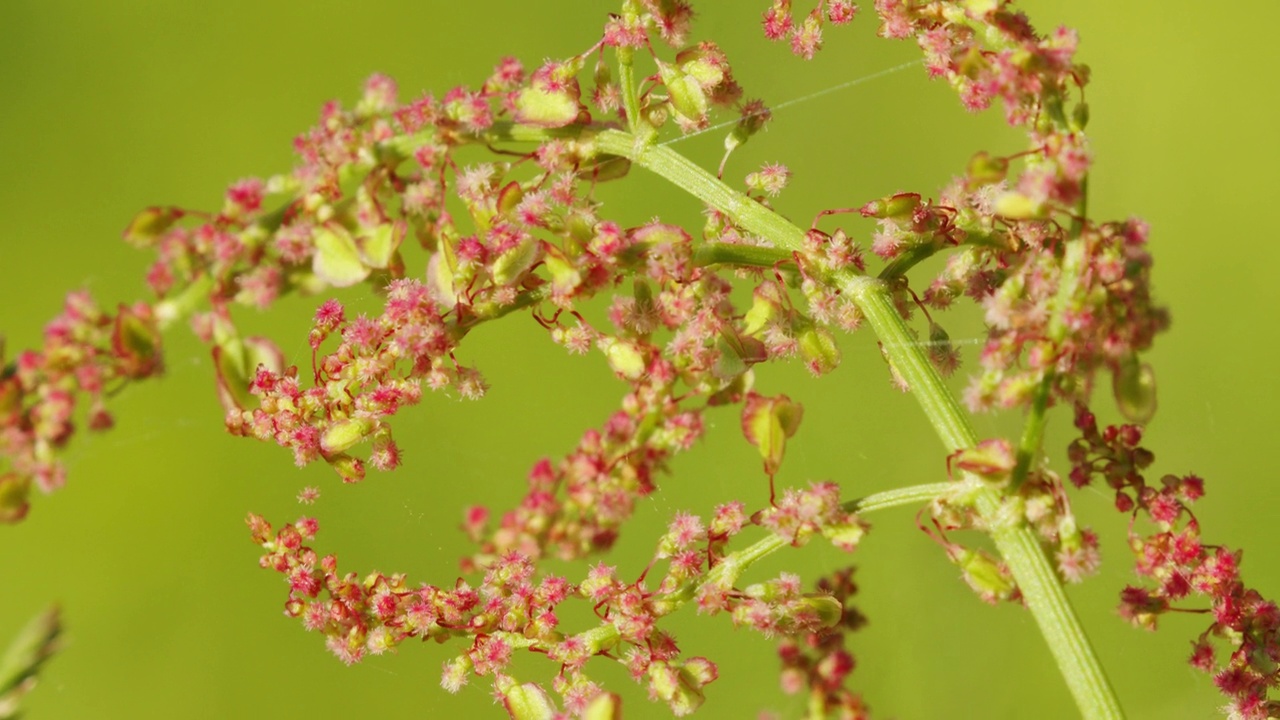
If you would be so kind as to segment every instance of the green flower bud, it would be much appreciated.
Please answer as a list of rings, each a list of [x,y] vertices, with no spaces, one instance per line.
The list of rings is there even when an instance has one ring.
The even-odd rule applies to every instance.
[[[545,266],[551,277],[553,291],[558,295],[565,296],[571,295],[576,288],[582,283],[581,275],[577,269],[558,247],[544,244]]]
[[[663,662],[653,662],[648,669],[650,691],[667,703],[674,715],[681,716],[690,714],[699,708],[705,700],[698,677],[686,670]]]
[[[905,217],[911,214],[920,206],[921,196],[916,193],[901,193],[869,202],[859,209],[859,213],[864,217],[872,217],[880,219]]]
[[[122,369],[132,378],[143,378],[157,372],[162,364],[160,331],[150,312],[144,309],[140,312],[121,303],[118,308],[112,335],[112,349],[116,359],[121,361]]]
[[[996,198],[994,205],[995,213],[1006,218],[1016,220],[1037,218],[1043,214],[1044,207],[1034,202],[1029,198],[1021,193],[1011,191],[1004,193]]]
[[[839,365],[841,354],[832,333],[825,329],[817,326],[811,326],[799,333],[798,340],[800,352],[811,372],[816,375],[821,375],[833,370]]]
[[[356,417],[336,422],[329,426],[321,436],[320,444],[322,453],[327,456],[345,451],[372,435],[379,425],[378,421],[372,418],[364,417]]]
[[[622,720],[621,703],[621,698],[614,693],[602,692],[589,702],[582,716],[583,720]]]
[[[503,187],[498,196],[496,204],[496,211],[500,214],[508,214],[515,210],[524,198],[525,194],[523,189],[518,181],[512,180]]]
[[[146,208],[137,214],[126,228],[123,234],[125,241],[132,246],[139,249],[150,247],[154,244],[158,237],[171,227],[174,223],[186,214],[182,209],[174,207],[158,207],[154,206]]]
[[[1016,457],[1012,446],[1006,438],[984,440],[974,447],[962,449],[953,453],[949,459],[949,466],[960,471],[972,473],[988,483],[999,484],[1007,482],[1016,463]]]
[[[768,286],[762,285],[755,290],[751,307],[743,318],[743,332],[748,335],[756,335],[770,322],[777,318],[781,312],[781,307],[775,295],[777,291],[763,290]]]
[[[823,526],[822,535],[827,539],[837,548],[846,552],[850,552],[856,548],[866,533],[866,526],[858,521],[845,524],[834,524]]]
[[[1090,116],[1088,103],[1081,102],[1073,108],[1072,116],[1073,122],[1077,131],[1083,131],[1087,126]]]
[[[994,11],[999,8],[1000,4],[999,0],[964,0],[964,6],[972,15],[980,17]]]
[[[952,559],[961,569],[966,583],[977,592],[980,598],[987,602],[992,603],[1013,598],[1017,592],[1017,588],[1006,567],[999,563],[986,553],[956,546],[950,553]]]
[[[580,99],[580,89],[576,80],[570,80],[555,90],[550,90],[545,86],[536,83],[529,87],[523,89],[517,94],[515,102],[515,120],[518,124],[542,128],[554,128],[568,126],[577,120],[581,108]]]
[[[671,104],[676,113],[688,120],[700,123],[707,115],[709,102],[703,87],[696,78],[686,73],[678,66],[658,61],[659,74],[670,96]]]
[[[843,620],[844,610],[842,603],[830,595],[813,593],[806,595],[797,601],[797,605],[806,610],[811,611],[815,614],[824,628],[832,628],[836,626]]]
[[[610,338],[605,340],[602,347],[611,368],[619,375],[629,380],[636,380],[644,376],[647,368],[647,363],[644,356],[635,344],[627,341]]]
[[[555,705],[546,691],[536,683],[517,684],[505,675],[497,678],[497,688],[502,697],[502,703],[513,720],[550,720],[558,714]]]
[[[776,472],[784,456],[786,440],[795,434],[803,417],[803,407],[785,395],[770,398],[751,392],[748,396],[743,407],[741,422],[744,434],[750,443],[758,449],[764,461],[766,473],[772,475]]]
[[[356,243],[346,229],[339,225],[331,224],[318,228],[313,238],[315,253],[313,260],[313,273],[334,287],[348,287],[363,281],[369,274],[371,270],[364,262]]]
[[[504,252],[493,260],[491,272],[492,278],[495,284],[502,285],[510,284],[523,276],[525,272],[541,258],[542,252],[542,242],[534,238],[529,238],[514,247]]]
[[[970,159],[967,169],[968,184],[971,189],[979,186],[1001,182],[1006,178],[1008,169],[1008,159],[1001,157],[993,157],[984,151],[980,151]]]
[[[364,463],[359,459],[342,453],[326,459],[330,465],[339,475],[344,483],[353,483],[358,482],[364,479],[365,473]]]

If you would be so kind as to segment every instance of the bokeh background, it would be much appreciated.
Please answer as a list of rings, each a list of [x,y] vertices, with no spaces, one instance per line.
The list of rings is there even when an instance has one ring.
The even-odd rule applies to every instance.
[[[423,582],[450,583],[467,545],[456,529],[463,505],[481,499],[502,509],[519,497],[527,468],[542,455],[559,455],[612,410],[621,391],[597,357],[567,358],[531,321],[515,320],[476,331],[463,355],[486,372],[493,389],[482,403],[433,396],[395,425],[408,459],[401,470],[346,488],[322,465],[299,471],[279,449],[224,435],[206,353],[182,328],[168,337],[169,374],[117,398],[118,429],[78,441],[69,454],[70,482],[61,493],[38,498],[25,524],[0,528],[0,639],[52,600],[64,607],[68,642],[29,701],[31,718],[177,718],[501,715],[483,682],[450,697],[438,687],[439,667],[455,648],[414,644],[348,669],[280,611],[286,590],[278,575],[259,569],[242,520],[250,509],[282,522],[302,514],[293,497],[307,483],[321,487],[319,548],[355,572],[402,571]],[[574,0],[454,2],[224,2],[4,0],[0,15],[0,322],[11,352],[33,344],[68,288],[87,287],[105,304],[142,297],[146,258],[118,241],[134,211],[151,203],[216,208],[226,183],[291,167],[291,139],[310,125],[327,98],[355,101],[363,79],[376,70],[396,77],[404,97],[480,82],[502,54],[532,65],[589,47],[612,3]],[[1198,472],[1208,479],[1208,496],[1198,510],[1207,540],[1245,548],[1245,578],[1272,597],[1280,595],[1276,427],[1280,246],[1275,237],[1280,135],[1276,132],[1280,2],[1244,0],[1225,10],[1183,1],[1038,0],[1022,3],[1041,30],[1068,23],[1082,32],[1082,58],[1093,66],[1091,214],[1099,218],[1145,217],[1153,226],[1156,291],[1174,310],[1174,326],[1149,357],[1158,373],[1161,409],[1148,434],[1161,472]],[[860,663],[852,679],[879,717],[1075,717],[1075,712],[1029,616],[1014,607],[986,607],[966,590],[905,509],[870,518],[876,529],[855,557],[869,626],[852,640]],[[912,68],[791,105],[729,165],[732,179],[767,161],[786,162],[796,179],[778,207],[796,220],[903,189],[934,193],[973,151],[1014,152],[1022,147],[997,114],[967,115],[947,88]],[[797,366],[764,369],[758,386],[802,400],[808,413],[779,480],[835,479],[852,495],[943,478],[942,453],[913,402],[890,389],[870,334],[844,338],[845,366],[816,382]],[[1133,718],[1211,718],[1219,702],[1210,682],[1183,662],[1203,618],[1173,616],[1156,635],[1129,628],[1114,615],[1115,594],[1130,578],[1123,523],[1101,493],[1076,494],[1079,513],[1102,532],[1107,562],[1101,575],[1071,592]],[[697,35],[720,41],[748,92],[774,105],[856,80],[918,57],[912,46],[875,39],[870,16],[828,35],[828,49],[807,64],[759,38],[757,19],[765,1],[701,0]],[[765,480],[732,415],[722,414],[704,444],[677,460],[659,495],[645,503],[614,559],[625,576],[640,571],[665,521],[679,508],[701,513],[732,497],[762,503]],[[722,678],[709,689],[704,717],[800,716],[803,702],[779,693],[771,642],[687,611],[673,620],[684,650],[719,661]],[[631,223],[653,217],[697,223],[694,203],[639,172],[605,192],[606,212]],[[285,301],[271,316],[242,316],[302,360],[311,299]],[[790,568],[812,578],[850,560],[816,545],[772,558],[752,579]],[[718,160],[719,134],[680,146],[708,167]],[[630,718],[667,715],[632,689],[624,701]],[[979,418],[983,434],[1016,429],[1017,418]],[[952,337],[973,341],[976,325],[957,317]],[[1068,420],[1054,419],[1051,442],[1065,446]],[[601,668],[600,678],[628,686],[621,670]]]

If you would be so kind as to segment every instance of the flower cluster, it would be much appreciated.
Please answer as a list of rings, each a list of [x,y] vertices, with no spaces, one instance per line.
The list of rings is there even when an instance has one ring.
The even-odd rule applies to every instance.
[[[87,401],[84,420],[90,430],[101,431],[113,427],[114,419],[105,400],[128,383],[157,375],[163,370],[158,322],[147,304],[121,305],[114,314],[102,311],[85,290],[68,294],[63,312],[44,328],[44,345],[38,350],[23,351],[0,371],[0,455],[6,463],[0,466],[0,522],[19,522],[28,512],[31,485],[47,493],[63,485],[67,471],[56,453],[72,439],[79,418],[78,406]],[[3,345],[0,341],[0,364],[6,363]]]
[[[799,23],[795,20],[791,0],[774,0],[762,19],[765,37],[774,41],[787,40],[793,55],[811,60],[822,45],[822,27],[828,22],[834,25],[843,25],[853,20],[859,7],[848,0],[821,0]]]
[[[963,276],[1000,277],[999,285],[988,290],[982,301],[991,336],[980,357],[983,372],[973,379],[965,398],[973,409],[1030,405],[1042,383],[1051,382],[1054,397],[1066,401],[1083,401],[1090,397],[1098,371],[1109,371],[1120,408],[1133,420],[1148,420],[1155,410],[1149,370],[1137,355],[1151,346],[1155,336],[1169,326],[1168,312],[1154,304],[1149,293],[1150,257],[1146,250],[1146,225],[1136,221],[1088,226],[1068,244],[1058,230],[1039,224],[1023,224],[1016,240],[1025,251],[1001,272],[993,273],[974,264],[962,271],[959,266],[972,260],[972,256],[962,257],[948,267],[949,282],[959,285],[972,283]],[[1072,246],[1066,261],[1054,256]]]
[[[1044,100],[1063,93],[1069,85],[1082,86],[1088,79],[1088,69],[1073,60],[1078,39],[1074,31],[1063,27],[1045,38],[1037,34],[1023,13],[1011,9],[1009,0],[980,0],[976,2],[940,2],[918,3],[907,0],[876,0],[875,8],[881,20],[880,36],[896,39],[915,38],[924,53],[926,67],[932,76],[944,78],[953,85],[969,110],[984,110],[997,98],[1003,100],[1009,124],[1026,125],[1044,111]]]
[[[867,525],[840,502],[840,486],[830,482],[813,483],[805,490],[788,488],[772,506],[757,514],[754,519],[760,525],[772,531],[797,547],[804,545],[816,533],[828,539],[835,547],[845,551],[853,551],[867,531]]]
[[[1194,642],[1189,664],[1213,675],[1216,686],[1230,699],[1233,716],[1250,720],[1264,720],[1280,712],[1280,699],[1272,698],[1272,690],[1280,681],[1280,607],[1243,583],[1240,573],[1241,552],[1206,544],[1201,540],[1200,525],[1189,506],[1204,495],[1203,481],[1195,475],[1163,475],[1158,486],[1149,485],[1143,473],[1152,464],[1155,455],[1140,445],[1143,431],[1136,425],[1108,426],[1100,431],[1093,413],[1078,407],[1075,426],[1082,435],[1071,444],[1072,482],[1081,487],[1098,479],[1115,491],[1116,508],[1137,518],[1142,513],[1156,528],[1145,536],[1130,526],[1129,543],[1135,555],[1137,574],[1153,583],[1151,587],[1129,586],[1121,594],[1120,613],[1135,625],[1154,630],[1161,614],[1181,609],[1175,605],[1195,595],[1209,600],[1208,616],[1213,620]],[[1219,660],[1214,644],[1225,646],[1225,660]]]
[[[589,49],[530,71],[505,58],[481,84],[401,103],[392,80],[374,75],[354,108],[326,104],[316,125],[294,141],[301,162],[290,174],[233,183],[216,213],[155,206],[137,215],[124,237],[157,253],[146,279],[157,300],[104,314],[80,293],[47,329],[44,350],[20,354],[0,377],[0,521],[21,518],[31,483],[48,490],[63,482],[55,451],[70,438],[77,394],[88,395],[90,428],[112,424],[102,399],[119,385],[160,371],[158,329],[183,317],[211,348],[228,431],[286,447],[298,466],[323,459],[348,483],[402,464],[389,419],[430,389],[479,399],[488,385],[458,358],[468,333],[481,324],[524,312],[570,354],[598,352],[626,389],[619,407],[563,457],[535,462],[520,504],[497,514],[482,505],[467,510],[464,529],[477,545],[452,588],[410,584],[404,575],[339,573],[336,557],[312,550],[319,523],[307,517],[277,530],[256,514],[248,520],[263,565],[286,576],[286,608],[347,664],[418,638],[465,645],[443,670],[442,686],[456,692],[473,676],[488,678],[507,711],[518,720],[564,716],[614,717],[620,700],[585,673],[590,660],[616,662],[677,716],[696,710],[720,671],[708,658],[686,657],[660,621],[686,604],[780,639],[786,691],[808,691],[812,710],[862,718],[866,708],[844,684],[854,665],[843,638],[863,622],[851,607],[852,571],[841,571],[808,593],[794,573],[739,588],[739,577],[761,556],[821,536],[851,551],[869,529],[834,481],[777,489],[773,482],[804,413],[798,402],[756,391],[754,366],[797,357],[817,376],[841,362],[834,331],[925,314],[930,350],[906,358],[950,373],[961,356],[932,314],[967,296],[981,307],[990,334],[965,398],[972,409],[1030,408],[1023,447],[995,438],[955,452],[947,463],[959,475],[928,508],[933,536],[983,600],[1033,600],[1001,558],[950,541],[955,530],[1032,533],[1064,581],[1076,582],[1098,569],[1098,537],[1076,524],[1061,480],[1040,458],[1036,424],[1053,403],[1080,402],[1070,478],[1077,487],[1103,476],[1122,511],[1148,514],[1159,532],[1130,540],[1155,588],[1125,590],[1125,616],[1144,626],[1194,591],[1211,598],[1214,622],[1197,643],[1193,664],[1213,668],[1212,637],[1226,638],[1232,652],[1214,677],[1242,717],[1265,717],[1280,658],[1280,612],[1238,579],[1239,554],[1199,543],[1199,526],[1186,506],[1204,492],[1197,477],[1165,477],[1162,490],[1147,486],[1141,473],[1152,462],[1136,425],[1099,431],[1085,407],[1099,372],[1109,371],[1122,413],[1142,421],[1155,409],[1151,372],[1138,359],[1169,320],[1151,298],[1147,227],[1139,221],[1096,223],[1085,217],[1087,68],[1074,62],[1075,34],[1064,29],[1043,37],[1005,0],[875,0],[883,37],[917,39],[930,74],[950,81],[970,111],[1003,100],[1007,121],[1028,132],[1028,150],[1001,158],[980,152],[936,200],[901,191],[844,211],[876,222],[867,254],[845,229],[800,231],[768,209],[791,173],[775,163],[747,176],[745,196],[720,183],[730,153],[762,128],[770,114],[761,101],[745,101],[725,52],[713,42],[688,42],[693,9],[683,0],[625,0]],[[711,413],[734,405],[769,483],[769,505],[751,514],[740,501],[719,506],[710,520],[679,512],[634,582],[600,562],[576,585],[539,567],[545,558],[579,559],[608,551],[675,457],[704,437]],[[713,109],[739,114],[717,176],[671,163],[709,206],[701,237],[657,218],[631,227],[607,217],[595,189],[653,158],[659,132],[707,130]],[[275,342],[238,332],[236,306],[267,308],[286,293],[330,293],[365,283],[384,299],[380,313],[353,317],[336,297],[318,307],[309,330],[311,372],[287,364]],[[765,35],[808,59],[821,47],[823,26],[851,21],[857,8],[844,0],[822,0],[798,22],[790,0],[774,0],[763,17]],[[520,649],[537,653],[559,666],[550,689],[514,678],[510,660]],[[574,634],[561,629],[562,607],[573,600],[589,604],[600,624]],[[918,263],[945,252],[945,269],[918,294],[907,275]],[[763,541],[732,551],[729,542],[750,525],[769,531]],[[744,218],[770,212],[772,235]],[[491,151],[487,161],[472,161],[467,146]],[[872,254],[884,265],[873,279],[865,262]],[[855,291],[874,286],[882,307]]]
[[[1075,62],[1076,35],[1065,29],[1043,37],[1006,1],[917,3],[877,0],[881,36],[918,40],[930,75],[950,81],[969,110],[984,110],[996,97],[1004,101],[1008,123],[1028,133],[1028,150],[1005,157],[980,152],[935,201],[907,191],[864,203],[857,212],[877,222],[869,250],[886,262],[879,278],[897,283],[899,311],[908,316],[915,306],[927,314],[933,363],[945,374],[959,366],[959,355],[926,308],[948,309],[961,297],[971,297],[983,310],[990,335],[965,398],[973,411],[1028,406],[1047,393],[1055,400],[1075,402],[1089,399],[1097,372],[1110,372],[1119,405],[1132,420],[1146,420],[1154,410],[1153,374],[1138,358],[1168,324],[1168,315],[1149,296],[1151,259],[1146,249],[1148,227],[1140,221],[1097,223],[1084,217],[1085,179],[1092,160],[1083,131],[1088,119],[1082,91],[1088,80],[1087,68]],[[817,240],[801,258],[812,266],[806,293],[814,317],[853,329],[861,319],[829,285],[833,272],[863,273],[865,269],[857,246],[843,252],[846,262],[814,261],[847,242],[844,229],[828,235],[810,231]],[[917,297],[905,274],[922,260],[947,250],[946,267]],[[790,2],[777,3],[765,18],[766,34],[776,38],[789,24]]]
[[[441,683],[455,693],[473,676],[492,678],[498,695],[514,718],[544,718],[557,707],[544,688],[534,683],[519,684],[507,669],[517,650],[539,653],[560,666],[552,686],[564,712],[576,717],[618,705],[618,697],[604,690],[585,673],[592,657],[617,662],[678,716],[690,713],[704,702],[703,688],[718,677],[716,664],[703,657],[682,658],[675,638],[660,627],[661,619],[693,600],[702,613],[729,612],[735,623],[748,626],[772,636],[814,637],[859,623],[844,607],[851,585],[820,586],[818,593],[801,593],[798,576],[789,574],[739,590],[733,584],[762,552],[727,552],[728,542],[748,524],[741,503],[719,506],[709,524],[694,515],[678,514],[661,540],[649,569],[635,582],[620,581],[615,568],[598,563],[576,587],[559,576],[539,574],[534,559],[513,551],[490,561],[476,587],[461,579],[449,590],[429,585],[411,587],[403,575],[339,573],[335,555],[321,556],[306,544],[315,538],[319,523],[307,517],[276,530],[257,514],[248,517],[252,540],[266,551],[259,563],[284,575],[290,589],[285,614],[300,619],[308,630],[322,634],[330,651],[349,664],[393,649],[411,638],[441,642],[457,638],[471,642],[465,651],[445,663]],[[601,624],[571,635],[560,627],[561,606],[569,600],[588,601]],[[839,658],[818,663],[828,685],[848,672],[849,667],[828,667]],[[667,566],[655,589],[649,589],[645,579],[659,562]],[[832,699],[840,696],[835,687],[827,688]]]
[[[195,333],[212,348],[219,390],[232,432],[272,440],[292,450],[299,464],[324,457],[349,481],[360,478],[366,461],[344,453],[353,443],[373,439],[372,464],[387,469],[398,463],[384,418],[416,400],[418,382],[477,398],[485,387],[480,374],[455,362],[450,351],[473,326],[517,310],[534,310],[547,301],[568,309],[641,267],[670,290],[619,315],[642,337],[651,318],[685,330],[672,343],[695,369],[709,369],[726,352],[694,338],[713,336],[730,317],[714,297],[728,290],[711,272],[695,283],[687,234],[659,223],[629,230],[597,217],[594,184],[626,173],[628,163],[595,157],[589,141],[592,119],[576,77],[589,53],[608,48],[650,48],[650,34],[674,45],[683,43],[691,13],[687,3],[645,2],[612,20],[601,41],[583,54],[527,73],[516,60],[504,59],[478,89],[463,87],[401,103],[393,80],[372,76],[354,107],[326,103],[317,125],[294,140],[301,162],[292,172],[265,179],[251,178],[232,183],[216,213],[160,206],[141,211],[123,233],[129,243],[157,254],[145,277],[157,300],[120,312],[119,347],[108,349],[99,336],[84,340],[99,349],[68,351],[60,338],[46,352],[23,355],[21,380],[16,365],[5,373],[3,495],[10,520],[23,516],[31,480],[46,490],[62,484],[62,470],[53,454],[69,437],[70,400],[59,378],[42,391],[38,374],[80,376],[93,400],[91,426],[109,425],[96,387],[121,373],[99,367],[110,353],[145,355],[154,370],[160,367],[156,329],[189,316]],[[390,298],[382,318],[335,322],[321,310],[311,340],[342,334],[342,347],[313,362],[314,385],[306,390],[270,339],[241,336],[232,310],[236,305],[265,309],[286,293],[320,293],[365,282]],[[710,43],[684,48],[670,63],[652,55],[658,69],[639,111],[655,128],[674,116],[687,130],[706,125],[709,110],[734,104],[741,96],[723,53]],[[560,137],[549,134],[519,162],[460,164],[454,156],[462,146],[489,143],[512,128],[553,129],[573,124],[579,128]],[[597,343],[621,373],[645,373],[644,349],[586,328],[550,326],[572,350]],[[619,84],[601,64],[590,99],[602,117],[618,114]],[[430,255],[425,274],[406,265],[413,240]],[[715,369],[724,377],[740,376],[747,364],[736,358]],[[746,124],[758,130],[762,110],[754,104]],[[50,350],[60,357],[47,368],[34,368]],[[59,318],[49,332],[64,336],[67,318]],[[402,304],[417,304],[415,319],[407,322]],[[136,379],[148,373],[124,367],[124,375]],[[72,308],[85,304],[78,294],[67,301]],[[423,279],[398,284],[411,273]]]
[[[533,557],[549,556],[570,559],[607,550],[616,539],[621,527],[633,512],[637,501],[655,491],[656,475],[665,469],[667,459],[674,453],[688,448],[703,434],[702,412],[683,409],[671,394],[672,375],[670,365],[660,360],[624,401],[625,408],[614,413],[602,430],[587,430],[574,451],[555,464],[546,458],[535,464],[528,477],[529,489],[519,506],[504,513],[495,530],[473,529],[476,539],[485,538],[473,562],[482,567],[492,557],[514,551]]]
[[[854,570],[851,566],[820,579],[817,584],[819,592],[827,594],[842,607],[842,618],[838,624],[782,639],[779,643],[778,654],[782,664],[782,689],[790,695],[808,691],[810,717],[837,717],[849,720],[864,720],[871,717],[861,697],[846,687],[846,679],[856,666],[855,659],[845,646],[847,634],[859,630],[867,620],[850,603],[858,588],[852,579]]]
[[[1150,417],[1154,400],[1132,396],[1149,391],[1149,372],[1136,358],[1168,324],[1167,312],[1153,304],[1148,292],[1151,259],[1146,250],[1147,225],[1137,220],[1096,224],[1081,216],[1085,180],[1091,159],[1083,130],[1088,118],[1083,96],[1069,112],[1071,88],[1084,89],[1088,69],[1074,61],[1076,35],[1065,28],[1043,38],[1006,1],[922,4],[877,0],[882,35],[893,38],[915,37],[925,52],[929,74],[949,80],[970,110],[985,109],[995,97],[1004,100],[1008,124],[1027,129],[1030,149],[1012,157],[976,154],[964,174],[947,188],[935,206],[907,193],[866,206],[862,214],[880,219],[874,247],[895,274],[942,247],[964,245],[964,251],[949,255],[946,267],[923,294],[926,304],[943,309],[965,294],[982,304],[991,336],[981,356],[982,372],[974,378],[965,398],[974,410],[1030,405],[1042,383],[1050,382],[1055,396],[1071,402],[1088,399],[1098,370],[1110,370],[1122,405],[1135,420]],[[1008,179],[1017,159],[1023,162],[1012,181]]]
[[[296,367],[281,372],[259,365],[248,391],[259,400],[252,410],[231,406],[225,420],[232,435],[249,435],[290,448],[299,467],[321,457],[336,469],[345,482],[359,481],[364,475],[364,461],[346,452],[365,440],[373,442],[369,463],[380,470],[391,470],[399,465],[399,451],[383,419],[420,400],[422,378],[436,388],[455,382],[464,396],[479,394],[484,385],[474,370],[448,366],[454,341],[425,285],[413,280],[396,280],[389,284],[384,312],[376,319],[363,317],[347,322],[342,305],[333,299],[321,305],[310,336],[315,351],[331,333],[342,337],[338,349],[314,363],[314,386],[302,389]]]

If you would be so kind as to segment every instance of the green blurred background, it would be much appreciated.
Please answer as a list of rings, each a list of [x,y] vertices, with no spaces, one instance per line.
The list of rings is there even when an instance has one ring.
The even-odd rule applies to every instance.
[[[435,395],[395,424],[408,458],[402,470],[344,488],[323,465],[297,471],[284,451],[223,434],[206,352],[182,329],[168,337],[169,374],[117,398],[118,429],[73,445],[68,488],[37,500],[25,524],[0,529],[0,640],[51,600],[64,605],[69,641],[29,700],[32,718],[170,718],[500,715],[482,682],[452,697],[438,687],[440,665],[453,649],[418,644],[348,669],[280,611],[286,590],[278,575],[259,569],[242,518],[251,509],[278,523],[301,514],[293,496],[306,483],[322,487],[320,551],[337,551],[345,570],[405,571],[415,580],[448,583],[466,546],[456,529],[462,505],[480,497],[501,509],[517,499],[532,461],[565,451],[615,406],[620,390],[597,357],[568,358],[531,322],[516,320],[477,331],[463,355],[486,372],[493,390],[478,404]],[[612,2],[247,2],[4,0],[0,5],[0,308],[10,352],[32,345],[70,287],[88,286],[104,304],[142,297],[146,258],[117,240],[134,211],[150,203],[215,208],[228,181],[290,168],[292,137],[312,124],[323,100],[355,101],[362,80],[377,70],[398,79],[403,98],[481,81],[499,56],[512,54],[531,66],[591,45]],[[1148,434],[1162,472],[1198,472],[1210,491],[1198,512],[1208,541],[1246,548],[1245,577],[1271,597],[1280,595],[1275,444],[1278,243],[1272,238],[1276,187],[1280,2],[1247,0],[1224,10],[1187,2],[1024,2],[1041,31],[1066,23],[1081,31],[1083,60],[1093,66],[1091,214],[1101,219],[1140,215],[1153,223],[1156,291],[1173,308],[1175,324],[1154,351],[1162,407]],[[852,679],[880,718],[1076,716],[1029,616],[1013,607],[987,608],[970,594],[904,510],[870,518],[877,528],[856,556],[869,626],[852,640],[860,664]],[[968,116],[948,89],[914,68],[788,107],[729,166],[734,178],[771,159],[789,164],[796,178],[778,207],[796,220],[903,189],[933,194],[975,149],[1021,150],[997,113]],[[943,477],[939,447],[912,401],[889,389],[870,334],[844,338],[845,366],[818,382],[795,366],[762,370],[758,387],[791,393],[808,411],[780,480],[836,479],[853,495]],[[1183,663],[1202,618],[1174,617],[1156,635],[1131,629],[1114,616],[1115,594],[1130,577],[1123,523],[1101,493],[1076,494],[1078,512],[1102,532],[1107,563],[1101,575],[1072,592],[1127,709],[1134,718],[1209,718],[1220,703],[1209,681]],[[757,19],[766,1],[702,0],[697,35],[720,41],[748,92],[776,105],[917,58],[912,46],[875,39],[871,17],[829,34],[829,48],[808,64],[759,39]],[[659,495],[644,504],[615,561],[625,576],[641,570],[657,533],[678,508],[701,513],[732,497],[760,504],[765,481],[731,414],[720,414],[706,442],[677,460]],[[778,691],[771,642],[687,612],[673,622],[685,652],[711,656],[722,668],[702,717],[753,717],[761,708],[796,718],[803,705]],[[631,223],[653,216],[696,223],[696,205],[641,172],[606,191],[606,212]],[[301,361],[312,299],[286,301],[272,316],[243,315],[248,327],[271,332]],[[838,568],[846,559],[816,546],[771,559],[752,579],[789,568],[811,576]],[[719,135],[679,146],[708,167],[718,160]],[[625,701],[630,718],[666,715],[632,690]],[[1009,431],[1018,419],[979,418],[980,433]],[[973,324],[956,319],[952,337],[973,339]],[[1068,421],[1057,418],[1051,442],[1062,448]],[[607,667],[598,676],[628,687],[623,672]]]

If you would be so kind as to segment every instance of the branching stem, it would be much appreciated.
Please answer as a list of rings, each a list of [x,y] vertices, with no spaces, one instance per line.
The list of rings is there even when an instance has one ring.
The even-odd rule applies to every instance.
[[[986,487],[977,494],[977,510],[992,529],[991,536],[1015,579],[1026,603],[1037,623],[1084,718],[1119,718],[1123,716],[1117,699],[1057,575],[1032,530],[1024,524],[1001,520],[1003,499],[997,490]],[[875,331],[895,368],[905,379],[948,453],[975,445],[977,440],[967,415],[912,336],[895,307],[887,283],[847,272],[828,279],[859,306]],[[597,147],[603,153],[621,156],[655,173],[728,216],[745,229],[786,251],[803,251],[804,231],[773,211],[728,186],[675,151],[659,145],[637,143],[635,136],[616,130],[604,130],[596,136]]]

